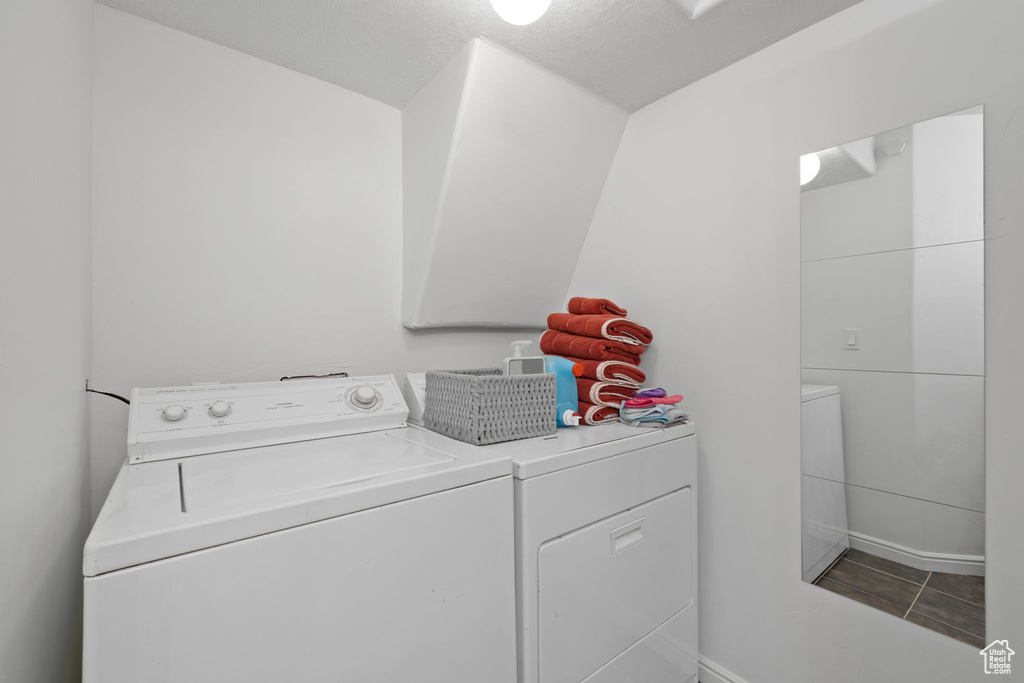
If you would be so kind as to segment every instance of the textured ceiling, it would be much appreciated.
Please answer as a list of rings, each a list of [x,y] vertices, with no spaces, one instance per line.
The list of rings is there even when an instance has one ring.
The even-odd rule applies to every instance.
[[[689,19],[678,0],[553,0],[549,11],[535,24],[519,27],[506,24],[493,13],[488,0],[99,0],[104,4],[332,83],[401,109],[471,38],[485,37],[591,90],[631,112],[852,5],[860,0],[726,0]]]

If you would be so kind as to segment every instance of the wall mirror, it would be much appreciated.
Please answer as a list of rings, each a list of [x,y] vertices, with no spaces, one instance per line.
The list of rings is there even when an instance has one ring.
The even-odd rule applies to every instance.
[[[983,109],[979,106],[830,148],[801,158],[802,558],[803,580],[980,648],[984,647],[984,340]]]

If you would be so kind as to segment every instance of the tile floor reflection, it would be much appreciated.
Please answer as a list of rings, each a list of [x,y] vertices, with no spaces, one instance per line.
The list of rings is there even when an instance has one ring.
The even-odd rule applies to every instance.
[[[969,576],[919,570],[854,549],[848,549],[815,583],[819,586],[974,646],[980,649],[984,647],[984,577]]]

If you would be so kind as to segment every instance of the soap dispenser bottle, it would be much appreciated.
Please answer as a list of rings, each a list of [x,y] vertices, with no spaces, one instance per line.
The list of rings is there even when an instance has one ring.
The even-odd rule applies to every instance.
[[[531,340],[517,340],[510,343],[510,357],[505,358],[504,363],[504,370],[506,375],[540,374],[546,372],[544,358],[543,356],[524,356],[523,352],[533,343]]]
[[[582,375],[583,365],[559,356],[548,355],[540,356],[524,356],[523,352],[532,344],[532,340],[517,340],[510,344],[510,356],[504,360],[504,370],[506,375],[515,375],[549,373],[556,376],[556,421],[558,427],[579,426],[581,418],[578,412],[578,394],[576,378]]]

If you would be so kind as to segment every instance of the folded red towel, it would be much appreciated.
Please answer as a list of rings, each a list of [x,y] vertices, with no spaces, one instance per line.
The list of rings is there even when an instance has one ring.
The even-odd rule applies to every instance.
[[[553,313],[547,317],[547,325],[549,329],[583,336],[620,341],[631,345],[652,343],[653,336],[650,330],[627,318],[603,315],[579,315],[567,313]]]
[[[573,297],[569,300],[567,308],[569,313],[578,314],[586,314],[609,315],[623,316],[627,315],[627,310],[616,305],[608,299],[598,298]]]
[[[627,385],[615,383],[598,381],[585,378],[577,378],[578,399],[599,406],[619,408],[623,401],[630,400],[635,389],[632,385]]]
[[[640,356],[646,348],[641,345],[630,345],[619,341],[586,337],[566,333],[553,330],[547,330],[540,339],[540,346],[542,353],[596,360],[619,360],[638,365],[640,361]]]
[[[615,360],[600,361],[570,357],[569,360],[583,365],[583,372],[582,377],[600,381],[605,381],[633,387],[637,389],[647,381],[646,373],[637,365]]]
[[[589,425],[595,425],[605,422],[618,420],[620,411],[616,408],[591,404],[583,401],[579,401],[579,413],[581,416],[581,423]]]

